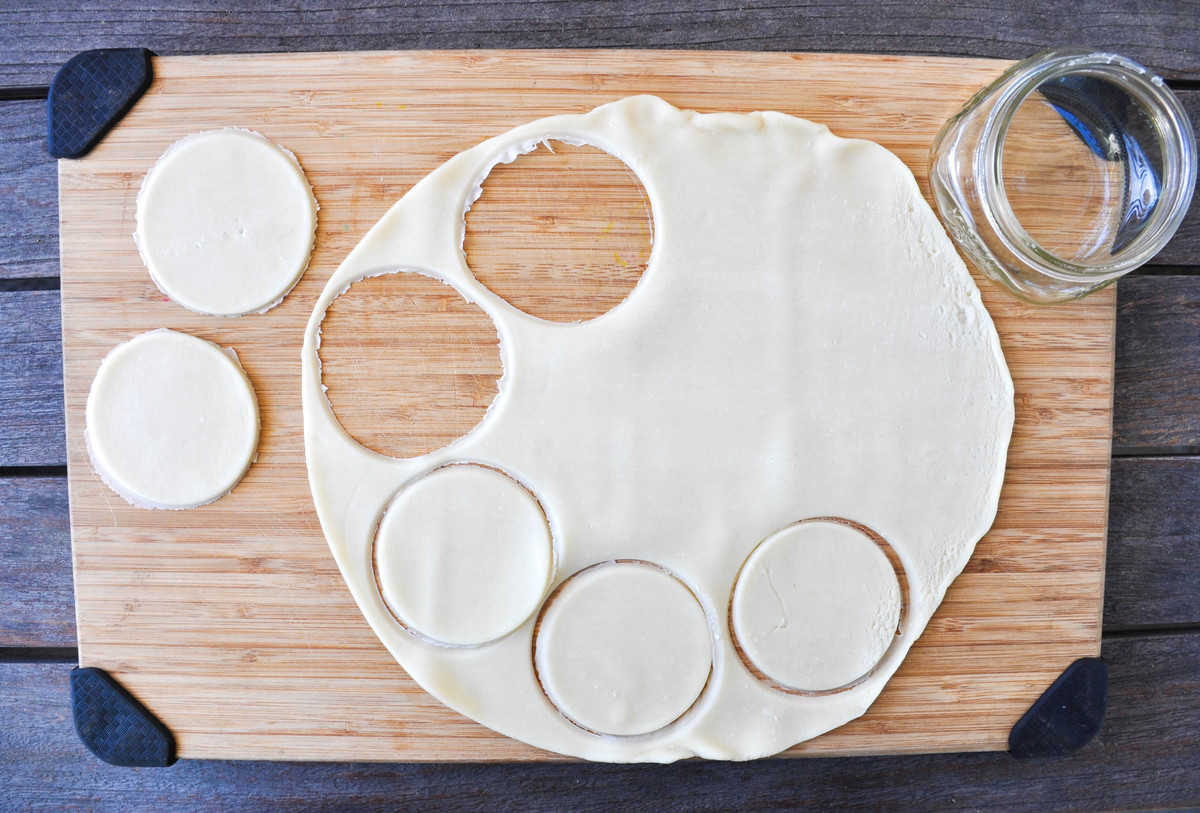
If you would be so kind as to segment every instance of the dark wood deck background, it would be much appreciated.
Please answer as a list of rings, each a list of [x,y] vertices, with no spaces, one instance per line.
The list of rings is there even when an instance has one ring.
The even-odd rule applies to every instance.
[[[1101,735],[1074,757],[1020,763],[1003,753],[636,766],[572,765],[405,765],[185,762],[169,769],[112,769],[87,753],[72,730],[66,679],[75,657],[62,407],[55,167],[44,148],[46,87],[58,66],[80,49],[142,45],[163,54],[352,49],[516,47],[599,47],[870,51],[1021,58],[1045,46],[1073,43],[1118,50],[1159,70],[1200,123],[1200,3],[1130,1],[901,3],[860,0],[751,2],[667,0],[632,2],[402,2],[130,0],[41,3],[9,0],[0,7],[0,809],[84,807],[111,809],[399,809],[424,804],[452,809],[702,810],[796,808],[1093,810],[1200,806],[1200,206],[1155,263],[1119,284],[1116,403],[1103,654],[1111,669],[1109,712]]]

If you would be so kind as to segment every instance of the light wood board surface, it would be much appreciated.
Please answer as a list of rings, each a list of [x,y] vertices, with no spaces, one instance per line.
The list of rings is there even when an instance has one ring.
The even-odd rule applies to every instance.
[[[413,183],[457,152],[528,119],[578,111],[633,93],[655,93],[679,107],[708,111],[773,109],[822,121],[839,135],[872,138],[897,153],[913,170],[926,193],[927,148],[941,123],[1007,64],[1001,61],[824,54],[557,52],[422,52],[155,58],[156,82],[116,129],[86,159],[59,162],[64,360],[72,530],[81,664],[105,668],[154,711],[177,736],[180,757],[359,760],[512,760],[556,758],[452,713],[413,683],[373,637],[342,582],[313,512],[305,475],[299,392],[299,351],[304,324],[328,276],[364,233]],[[1016,388],[1016,421],[999,515],[903,666],[865,717],[786,753],[839,754],[1003,749],[1011,725],[1071,660],[1099,653],[1113,385],[1114,291],[1110,288],[1068,307],[1042,308],[1023,304],[986,279],[978,278],[985,302],[996,322]],[[297,153],[322,205],[317,247],[310,270],[281,306],[265,314],[229,319],[193,314],[166,300],[145,273],[131,238],[140,179],[170,143],[188,133],[228,125],[255,129]],[[83,436],[83,410],[90,381],[103,355],[119,342],[154,327],[173,327],[237,349],[260,399],[263,429],[258,461],[232,495],[198,510],[175,512],[135,510],[102,485],[89,466]],[[522,197],[497,195],[486,226],[503,233]],[[617,230],[636,247],[632,213]],[[482,363],[477,398],[486,402],[487,366]],[[387,378],[394,366],[374,366],[372,376]],[[347,382],[362,371],[346,365]]]

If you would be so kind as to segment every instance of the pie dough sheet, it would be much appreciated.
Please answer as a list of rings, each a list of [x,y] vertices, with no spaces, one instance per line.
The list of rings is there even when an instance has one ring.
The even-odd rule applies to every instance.
[[[186,509],[210,503],[227,494],[242,478],[255,457],[260,431],[259,413],[253,388],[234,352],[180,331],[161,329],[144,333],[112,349],[103,360],[92,383],[86,405],[85,422],[86,444],[93,467],[107,485],[135,506],[147,508]]]
[[[191,310],[216,315],[234,316],[269,310],[279,303],[304,274],[315,242],[318,206],[311,187],[295,155],[255,132],[234,127],[189,135],[172,144],[144,178],[137,200],[135,243],[153,281],[170,299]]]
[[[501,733],[545,749],[594,760],[667,762],[689,756],[744,760],[774,753],[861,716],[893,674],[995,517],[1013,419],[1013,390],[998,338],[975,284],[902,161],[875,143],[834,137],[825,127],[779,113],[699,115],[645,95],[524,125],[459,154],[421,180],[372,228],[330,278],[307,325],[302,355],[302,392],[307,465],[314,503],[332,552],[368,623],[408,673],[442,702]],[[554,537],[556,567],[549,589],[595,563],[626,558],[645,560],[676,576],[693,592],[706,615],[713,642],[712,673],[697,702],[679,720],[653,733],[629,737],[598,736],[569,721],[546,697],[533,671],[534,616],[501,640],[478,647],[438,647],[407,632],[385,609],[371,567],[371,543],[383,509],[403,486],[448,462],[493,465],[525,485],[543,506]],[[489,170],[547,139],[592,144],[623,160],[643,183],[652,206],[655,240],[646,272],[627,299],[604,315],[583,324],[555,324],[522,314],[474,280],[462,254],[463,218]],[[398,271],[424,273],[449,283],[491,316],[500,337],[504,371],[496,400],[477,428],[443,449],[412,459],[394,460],[363,448],[341,429],[323,393],[318,352],[322,316],[336,295],[364,276]],[[863,524],[889,542],[901,561],[908,587],[904,628],[869,677],[846,691],[816,697],[783,692],[749,672],[732,646],[727,608],[739,569],[760,541],[804,518],[833,516]]]

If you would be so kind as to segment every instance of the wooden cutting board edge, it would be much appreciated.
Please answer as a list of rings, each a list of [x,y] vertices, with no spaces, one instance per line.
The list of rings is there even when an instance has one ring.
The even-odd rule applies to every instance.
[[[967,62],[997,70],[1008,63],[998,60],[957,60],[942,57],[936,58],[825,54],[749,54],[718,52],[647,52],[595,51],[561,52],[527,51],[523,52],[406,52],[402,53],[382,52],[363,54],[316,54],[220,57],[172,57],[156,59],[156,67],[167,80],[201,80],[211,68],[226,66],[236,74],[238,66],[252,66],[251,71],[265,67],[261,60],[283,60],[283,64],[359,61],[365,64],[377,60],[390,64],[405,64],[444,60],[452,69],[450,75],[462,76],[480,68],[493,72],[507,64],[527,63],[545,59],[558,64],[578,59],[582,61],[573,75],[597,75],[607,77],[627,72],[631,58],[642,60],[641,64],[655,67],[683,62],[702,72],[703,77],[687,76],[685,71],[678,78],[691,82],[701,82],[710,78],[711,67],[729,60],[730,72],[737,75],[739,66],[753,75],[765,67],[780,68],[781,64],[811,68],[815,65],[846,67],[850,63],[870,69],[885,65],[926,65],[949,69],[952,64],[965,67]],[[104,666],[134,687],[162,685],[161,679],[145,681],[141,678],[154,672],[143,672],[136,663],[117,653],[132,654],[127,645],[106,640],[106,635],[98,634],[112,616],[111,608],[105,608],[90,574],[97,566],[92,554],[80,557],[79,536],[86,538],[85,545],[94,542],[95,521],[77,523],[76,498],[79,481],[86,481],[94,501],[96,484],[84,456],[79,455],[82,426],[79,415],[80,397],[84,396],[91,376],[79,368],[68,348],[75,349],[79,343],[77,310],[81,301],[90,300],[94,307],[97,296],[85,295],[86,287],[76,287],[75,274],[88,267],[81,263],[77,244],[68,233],[79,224],[64,217],[62,234],[64,293],[63,302],[64,366],[71,364],[66,392],[70,454],[73,543],[76,565],[77,594],[83,599],[76,604],[82,663]],[[494,759],[527,758],[541,759],[554,757],[524,746],[516,750],[502,747],[493,750],[469,748],[462,751],[415,754],[408,747],[384,754],[372,749],[325,755],[324,749],[300,746],[283,751],[275,739],[267,738],[274,745],[228,750],[220,748],[221,733],[215,729],[181,741],[195,741],[196,748],[181,747],[183,756],[243,756],[255,758],[274,758],[437,759]],[[790,754],[811,753],[900,753],[918,751],[995,749],[1004,747],[1001,735],[1008,733],[997,727],[986,737],[949,736],[942,739],[918,739],[914,742],[895,741],[885,747],[870,737],[845,741],[826,749],[821,743],[837,739],[838,731],[786,752]],[[1112,328],[1114,300],[1111,289],[1089,300],[1103,320],[1107,309],[1108,326],[1105,363],[1108,371],[1105,453],[1106,460],[1111,446],[1112,376],[1115,333]],[[1079,655],[1098,655],[1102,602],[1104,551],[1103,534],[1106,518],[1108,478],[1106,462],[1104,481],[1104,515],[1099,539],[1099,585],[1095,592],[1090,640],[1076,639]],[[154,297],[143,280],[132,279],[145,275],[139,266],[133,266],[125,256],[122,263],[122,272],[132,278],[122,281],[124,293],[135,292],[128,299],[141,306]],[[86,159],[80,162],[60,162],[60,182],[65,178],[60,199],[65,202],[79,194],[77,169],[88,164]],[[91,353],[82,355],[93,363],[97,352],[113,343],[112,332],[127,334],[110,326],[98,328],[98,335],[93,336]],[[124,194],[128,194],[141,172],[124,165],[121,172]],[[1056,674],[1054,670],[1042,669],[1043,686]],[[995,291],[984,290],[990,306],[997,301]],[[148,688],[146,695],[154,707],[156,689]],[[730,108],[747,109],[742,98]],[[110,307],[114,298],[100,296]],[[1032,696],[1041,690],[1031,684]],[[654,78],[648,70],[640,78]],[[119,127],[113,135],[123,135],[123,128]],[[115,301],[125,300],[124,294],[115,296]],[[325,216],[334,207],[327,204]],[[244,739],[231,733],[231,739]],[[754,98],[750,92],[743,99]],[[292,737],[298,743],[303,737]],[[80,573],[89,574],[81,580]],[[708,109],[720,109],[709,104]],[[981,282],[981,288],[991,283]]]

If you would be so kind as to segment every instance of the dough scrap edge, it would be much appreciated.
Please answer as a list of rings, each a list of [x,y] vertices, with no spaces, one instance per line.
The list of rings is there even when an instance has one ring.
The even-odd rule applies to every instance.
[[[928,208],[908,167],[889,151],[872,141],[835,137],[827,127],[781,113],[736,114],[732,113],[703,114],[679,110],[655,96],[625,98],[585,113],[549,117],[522,125],[459,153],[418,181],[365,235],[331,277],[315,307],[306,330],[302,356],[302,384],[305,401],[306,465],[317,511],[332,552],[367,620],[399,662],[401,651],[390,644],[372,617],[370,596],[360,595],[349,577],[351,566],[347,546],[333,541],[354,523],[342,508],[326,510],[319,493],[325,490],[324,476],[316,466],[314,450],[327,442],[314,429],[317,412],[326,409],[325,420],[346,435],[323,397],[309,406],[309,398],[321,389],[319,358],[316,352],[323,313],[340,290],[365,277],[395,269],[398,263],[387,261],[388,231],[396,228],[396,218],[403,219],[405,200],[419,197],[439,183],[464,191],[459,199],[464,213],[478,195],[472,180],[478,178],[480,185],[492,167],[547,139],[586,143],[598,147],[624,161],[644,183],[630,158],[591,133],[582,133],[593,123],[615,109],[618,116],[634,104],[676,125],[684,121],[704,127],[729,127],[746,131],[762,130],[773,125],[797,129],[882,153],[907,177],[906,183],[924,208]],[[722,743],[693,738],[687,743],[657,741],[635,751],[609,746],[599,737],[584,748],[565,749],[560,752],[598,761],[623,762],[668,762],[692,756],[716,759],[753,759],[786,749],[789,744],[754,752],[733,752]],[[970,329],[990,333],[991,359],[1005,386],[1006,413],[999,416],[998,445],[1007,451],[1013,419],[1012,381],[992,322],[974,282],[943,230],[934,227],[930,239],[953,259],[953,286],[966,294],[975,316],[984,315]],[[962,557],[947,557],[936,570],[935,591],[909,597],[914,606],[939,602],[952,580],[963,570],[977,543],[994,521],[1006,464],[1005,455],[988,458],[989,464],[996,462],[989,492],[980,499],[979,522],[969,545],[962,543]],[[908,633],[879,666],[879,674],[863,686],[876,685],[869,699],[845,698],[842,719],[811,736],[836,728],[862,715],[870,707],[928,623],[932,609],[925,618],[910,618]],[[455,284],[461,295],[481,306],[492,317],[504,344],[504,321],[496,318],[491,310],[508,308],[528,319],[536,319],[511,307],[474,280],[468,269],[468,278],[475,283],[466,290]],[[447,706],[477,720],[473,701],[447,690],[434,695]],[[442,449],[403,462],[419,461],[431,466],[450,458],[457,441]],[[503,387],[482,421],[461,440],[481,431],[504,396]],[[706,694],[698,702],[695,715],[707,713],[713,697]],[[503,734],[527,742],[518,732],[486,724]],[[381,467],[397,463],[397,459],[375,453]],[[376,467],[361,473],[359,483],[365,485]],[[642,279],[651,274],[655,259],[652,255]],[[569,330],[573,324],[549,323]],[[441,272],[431,268],[430,276],[439,277]],[[713,670],[727,668],[720,660]],[[585,324],[607,318],[607,313]],[[351,438],[350,443],[370,452]],[[457,244],[461,255],[461,230]],[[460,218],[455,228],[464,229]],[[417,683],[430,690],[419,677]]]
[[[310,266],[316,246],[320,206],[308,177],[294,152],[280,144],[276,143],[257,131],[235,126],[229,126],[189,134],[173,142],[159,157],[143,177],[135,201],[135,230],[132,234],[133,241],[143,265],[155,286],[170,301],[191,312],[223,318],[235,318],[266,313],[281,304],[302,279]],[[139,237],[140,221],[136,213],[141,212],[146,191],[152,174],[163,161],[190,141],[201,137],[226,132],[232,132],[252,137],[284,155],[306,187],[313,215],[313,228],[305,259],[294,279],[278,297],[257,309],[253,308],[239,313],[215,313],[197,308],[176,299],[167,291],[155,273]]]

